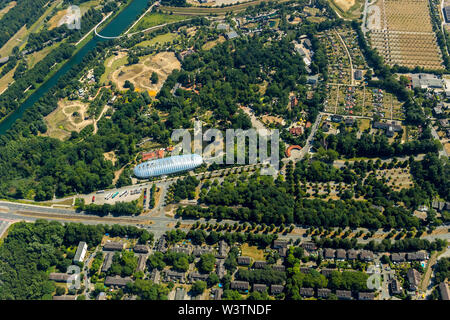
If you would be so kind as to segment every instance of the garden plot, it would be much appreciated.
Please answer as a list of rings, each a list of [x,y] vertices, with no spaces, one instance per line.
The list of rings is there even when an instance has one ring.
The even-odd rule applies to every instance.
[[[344,47],[336,34],[332,32],[321,35],[320,39],[324,43],[328,59],[328,68],[329,82],[336,84],[351,84],[350,63],[346,52]]]

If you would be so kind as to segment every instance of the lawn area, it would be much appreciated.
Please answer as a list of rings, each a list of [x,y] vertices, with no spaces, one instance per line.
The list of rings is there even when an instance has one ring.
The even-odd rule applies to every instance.
[[[57,43],[53,45],[46,47],[43,49],[39,51],[35,52],[28,56],[28,67],[29,69],[33,68],[36,64],[47,56],[50,52],[58,47],[62,43]]]
[[[142,18],[140,22],[135,26],[133,28],[130,32],[135,32],[147,29],[156,26],[163,24],[168,23],[184,20],[186,19],[186,17],[181,15],[173,15],[161,13],[149,13],[149,14]]]
[[[160,43],[171,42],[178,37],[177,36],[175,33],[167,33],[165,34],[159,35],[150,40],[147,40],[139,43],[134,47],[142,47],[155,45],[156,43]]]
[[[263,250],[258,249],[256,246],[250,246],[246,243],[241,246],[242,254],[242,256],[246,256],[251,257],[256,261],[266,260],[265,259]]]
[[[370,128],[370,119],[360,119],[356,120],[358,121],[358,126],[361,132],[362,132],[367,129]]]

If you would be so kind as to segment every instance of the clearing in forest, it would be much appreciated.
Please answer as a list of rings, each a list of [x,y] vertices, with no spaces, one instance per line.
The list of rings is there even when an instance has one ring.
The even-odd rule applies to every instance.
[[[108,78],[114,82],[122,90],[124,90],[124,85],[126,80],[129,80],[135,87],[139,91],[159,92],[167,77],[171,74],[173,70],[181,68],[181,64],[173,52],[161,52],[155,55],[150,55],[141,57],[139,63],[127,66],[122,66],[118,69],[113,71]],[[157,73],[159,80],[155,85],[149,80],[153,72]]]
[[[55,110],[45,117],[45,121],[49,130],[44,135],[62,140],[69,137],[72,131],[79,132],[88,125],[93,123],[93,119],[86,119],[87,115],[88,105],[78,101],[69,101],[64,99],[58,102],[58,106]]]

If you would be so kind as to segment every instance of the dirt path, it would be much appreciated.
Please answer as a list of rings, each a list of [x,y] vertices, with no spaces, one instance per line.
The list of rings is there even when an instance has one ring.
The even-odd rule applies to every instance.
[[[98,123],[104,114],[109,108],[108,105],[105,105],[103,108],[102,112],[101,113],[98,118],[99,119],[95,119],[93,123],[94,127],[93,134],[95,135],[97,133],[98,129],[97,123]]]
[[[426,270],[421,282],[420,287],[420,291],[422,292],[426,292],[429,284],[432,273],[432,271],[433,267],[437,260],[438,255],[443,252],[433,252],[426,267]]]

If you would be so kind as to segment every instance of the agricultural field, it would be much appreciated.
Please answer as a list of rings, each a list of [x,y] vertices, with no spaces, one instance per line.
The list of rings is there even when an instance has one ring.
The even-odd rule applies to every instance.
[[[125,81],[128,80],[132,83],[138,91],[148,91],[151,96],[154,96],[161,88],[167,78],[172,72],[173,70],[181,68],[181,64],[173,52],[161,52],[155,55],[151,55],[140,57],[139,63],[132,65],[123,65],[109,74],[107,79],[117,84],[122,91],[124,88]],[[157,72],[159,79],[158,83],[154,84],[149,80],[153,72]]]
[[[385,59],[385,63],[392,66],[396,64],[412,68],[419,66],[428,69],[442,69],[442,60],[441,53],[436,41],[436,36],[432,28],[431,19],[429,13],[428,1],[424,0],[389,0],[381,1],[379,0],[368,9],[370,22],[378,21],[375,23],[369,23],[371,45],[378,50]],[[415,50],[411,50],[412,45]]]

